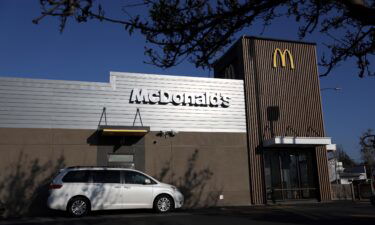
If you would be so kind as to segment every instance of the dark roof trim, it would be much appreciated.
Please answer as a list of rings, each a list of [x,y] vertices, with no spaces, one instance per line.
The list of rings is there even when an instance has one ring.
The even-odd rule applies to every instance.
[[[286,42],[297,43],[307,44],[311,45],[315,45],[317,44],[313,42],[309,42],[294,40],[281,39],[273,38],[268,38],[256,36],[249,36],[246,35],[242,36],[242,38],[253,39],[265,40],[274,41]]]
[[[231,51],[235,51],[235,49],[240,42],[242,42],[242,36],[241,38],[235,41],[219,58],[214,61],[212,65],[214,66],[212,67],[214,67],[229,54],[230,54]]]

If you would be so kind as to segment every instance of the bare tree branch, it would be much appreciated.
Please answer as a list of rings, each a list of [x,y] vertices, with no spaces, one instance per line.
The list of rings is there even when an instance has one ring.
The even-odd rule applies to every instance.
[[[145,54],[149,57],[149,63],[162,68],[168,68],[176,65],[186,59],[193,63],[196,67],[209,68],[219,52],[233,42],[235,34],[245,28],[251,28],[253,23],[260,21],[266,26],[279,17],[287,16],[295,19],[300,25],[298,35],[301,39],[318,29],[321,35],[331,38],[331,42],[325,45],[330,50],[329,58],[323,57],[319,63],[327,70],[320,76],[326,76],[342,62],[352,58],[356,59],[356,65],[359,77],[375,75],[371,68],[371,59],[374,55],[375,35],[374,29],[375,23],[375,0],[237,0],[219,0],[215,2],[207,0],[133,0],[123,6],[124,18],[116,19],[106,15],[100,3],[89,0],[40,0],[41,8],[41,15],[32,21],[37,24],[48,16],[58,17],[60,21],[60,32],[64,30],[66,22],[70,17],[80,23],[90,20],[98,20],[122,25],[130,35],[137,30],[146,38]],[[135,6],[147,10],[148,14],[131,16],[131,11]]]

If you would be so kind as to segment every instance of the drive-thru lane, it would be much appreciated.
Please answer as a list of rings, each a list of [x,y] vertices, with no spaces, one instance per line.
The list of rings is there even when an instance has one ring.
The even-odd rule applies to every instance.
[[[56,213],[56,215],[41,217],[29,217],[14,219],[1,220],[0,225],[11,224],[49,224],[54,225],[67,224],[72,225],[81,224],[100,225],[109,224],[114,225],[118,224],[135,225],[153,224],[160,225],[219,225],[250,224],[264,225],[287,224],[320,224],[341,225],[352,224],[371,225],[375,224],[375,207],[371,206],[369,202],[358,202],[356,203],[348,202],[322,204],[318,203],[312,204],[286,205],[271,206],[239,207],[187,210],[181,210],[167,214],[156,214],[149,211],[135,211],[131,210],[103,212],[96,212],[89,216],[82,218],[70,218],[60,213]]]

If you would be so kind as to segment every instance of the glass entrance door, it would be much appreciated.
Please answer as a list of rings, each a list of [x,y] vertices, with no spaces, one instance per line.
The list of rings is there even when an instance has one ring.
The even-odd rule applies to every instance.
[[[303,150],[284,150],[266,150],[264,154],[265,175],[267,195],[267,199],[272,201],[283,200],[296,200],[317,198],[317,191],[315,179],[316,175],[313,164],[313,151],[305,149]]]

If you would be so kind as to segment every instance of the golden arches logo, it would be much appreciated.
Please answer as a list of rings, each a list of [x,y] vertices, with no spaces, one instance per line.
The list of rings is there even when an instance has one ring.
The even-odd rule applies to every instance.
[[[281,61],[281,65],[282,67],[286,67],[286,56],[288,56],[291,68],[291,69],[295,69],[293,57],[291,53],[288,49],[286,49],[283,51],[282,51],[278,48],[277,47],[274,51],[273,56],[273,67],[276,68],[277,66],[277,55],[280,55]]]

